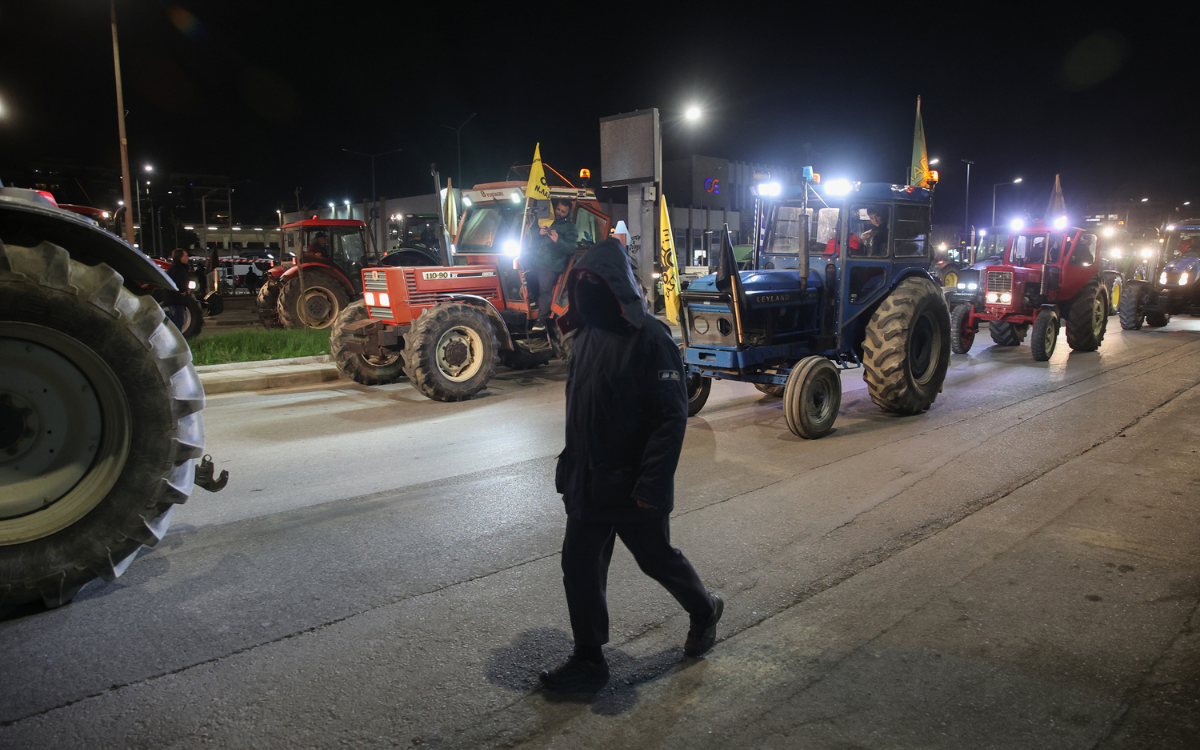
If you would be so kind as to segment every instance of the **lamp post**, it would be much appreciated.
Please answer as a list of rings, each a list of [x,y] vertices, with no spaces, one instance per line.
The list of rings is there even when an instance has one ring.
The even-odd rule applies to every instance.
[[[996,189],[1000,186],[1021,183],[1024,179],[1018,176],[1015,180],[1007,182],[997,183],[993,184],[993,205],[991,226],[995,226],[996,202]]]
[[[376,200],[375,160],[376,157],[394,153],[404,150],[401,148],[374,154],[364,153],[349,149],[343,148],[343,151],[366,157],[371,160],[372,194],[372,203],[374,204]]]
[[[963,231],[970,232],[969,210],[969,197],[970,175],[970,167],[976,162],[964,158],[960,160],[967,165],[966,178],[965,205],[965,213],[964,218],[965,222]]]
[[[117,27],[115,8],[115,0],[111,0],[110,5],[110,13],[116,87],[116,93],[118,113],[120,154],[123,180],[123,195],[124,203],[127,207],[131,202],[131,186],[132,182],[130,173],[125,125],[125,114],[121,79]],[[130,245],[134,245],[134,230],[126,209],[125,224],[125,238]],[[140,225],[140,212],[138,219]]]
[[[456,134],[457,164],[457,177],[460,182],[460,190],[462,187],[461,161],[461,129],[475,117],[477,113],[473,113],[457,127],[441,125],[441,127],[449,130],[453,130]]]

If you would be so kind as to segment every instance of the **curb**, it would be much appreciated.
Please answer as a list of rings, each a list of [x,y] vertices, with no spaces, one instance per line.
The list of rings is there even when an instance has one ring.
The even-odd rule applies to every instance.
[[[200,379],[206,395],[284,388],[318,384],[340,380],[341,374],[336,365],[330,362],[311,363],[286,365],[276,364],[260,367],[208,372],[200,373]]]
[[[331,355],[325,354],[302,357],[288,358],[269,360],[238,362],[199,366],[194,367],[199,374],[215,372],[220,372],[232,370],[259,369],[271,367],[319,363],[329,363],[333,361]]]

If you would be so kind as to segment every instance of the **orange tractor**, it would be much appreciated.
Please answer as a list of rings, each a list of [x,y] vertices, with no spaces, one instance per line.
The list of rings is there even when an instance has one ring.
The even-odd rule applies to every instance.
[[[565,283],[571,265],[560,277],[550,310],[539,310],[518,259],[530,239],[528,214],[550,215],[550,201],[571,200],[572,216],[580,235],[572,266],[585,249],[609,236],[610,218],[603,213],[592,189],[551,186],[549,201],[526,201],[524,181],[481,184],[462,192],[464,211],[451,247],[452,265],[432,267],[380,267],[361,270],[363,300],[348,305],[334,323],[331,339],[332,354],[342,373],[362,384],[383,384],[397,381],[403,373],[422,394],[440,401],[467,400],[486,387],[498,361],[513,369],[531,369],[556,357],[566,359],[570,342],[551,322],[566,312]],[[533,331],[533,323],[539,320],[548,324]]]

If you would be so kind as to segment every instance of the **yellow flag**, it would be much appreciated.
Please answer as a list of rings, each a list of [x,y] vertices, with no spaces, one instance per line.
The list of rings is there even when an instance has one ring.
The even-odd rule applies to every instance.
[[[443,215],[445,223],[445,230],[452,240],[457,234],[458,217],[457,216],[457,207],[454,196],[451,179],[447,179],[446,195],[443,210]]]
[[[660,217],[660,255],[661,277],[665,300],[665,315],[676,324],[680,324],[681,314],[681,304],[679,284],[679,275],[677,259],[669,217],[669,211],[664,197],[660,202],[661,206]]]
[[[540,154],[540,142],[535,147],[535,151],[529,179],[525,193],[527,200],[549,200],[550,195]]]
[[[931,175],[929,168],[922,117],[920,110],[920,97],[918,97],[917,104],[912,161],[909,178],[909,185],[928,189]]]

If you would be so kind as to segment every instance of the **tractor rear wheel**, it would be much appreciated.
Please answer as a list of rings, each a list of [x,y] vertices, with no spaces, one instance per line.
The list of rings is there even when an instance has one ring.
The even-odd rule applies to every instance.
[[[197,336],[202,330],[204,326],[204,320],[203,311],[199,302],[192,295],[184,295],[185,303],[184,307],[185,309],[183,325],[181,332],[186,340],[190,340]]]
[[[194,459],[203,456],[203,390],[184,339],[151,296],[136,296],[124,287],[122,277],[105,264],[88,265],[72,260],[66,250],[46,242],[33,247],[0,246],[0,607],[41,599],[49,607],[67,604],[83,585],[98,577],[110,582],[123,572],[143,545],[153,546],[165,535],[175,504],[184,502],[194,487]]]
[[[347,306],[334,322],[331,332],[330,343],[332,356],[340,371],[356,382],[366,385],[382,385],[396,382],[403,374],[403,361],[399,351],[379,356],[369,356],[346,350],[346,345],[353,337],[344,330],[348,325],[368,318],[364,302],[360,300]]]
[[[928,409],[941,391],[950,359],[950,323],[946,304],[940,290],[928,278],[911,278],[903,280],[874,312],[867,326],[863,349],[864,378],[873,401],[885,411],[902,414],[916,414]]]
[[[1031,346],[1034,361],[1049,361],[1056,347],[1060,328],[1059,314],[1054,310],[1044,309],[1039,312],[1032,327]]]
[[[1108,287],[1109,305],[1109,309],[1108,313],[1110,316],[1119,314],[1119,307],[1121,298],[1124,292],[1124,283],[1121,277],[1117,276],[1113,276]]]
[[[1119,308],[1119,318],[1122,329],[1127,330],[1141,330],[1146,317],[1142,310],[1142,305],[1147,292],[1146,282],[1136,281],[1130,281],[1122,296]]]
[[[304,288],[301,290],[299,274],[293,276],[282,284],[278,300],[278,314],[283,326],[290,329],[304,328],[323,329],[331,327],[338,316],[347,305],[349,300],[346,290],[334,276],[322,270],[312,269],[304,272]]]
[[[785,419],[790,430],[798,436],[807,439],[817,439],[829,433],[832,429],[840,408],[841,396],[841,383],[838,368],[823,356],[811,356],[799,361],[790,374],[785,387],[784,402]]]
[[[418,391],[432,399],[442,401],[460,401],[469,399],[485,388],[494,374],[499,346],[495,333],[485,313],[470,305],[459,303],[438,304],[417,318],[405,338],[405,345],[402,354],[404,372]]]
[[[1066,327],[1068,345],[1075,351],[1089,352],[1098,349],[1102,342],[1107,328],[1108,306],[1107,289],[1097,275],[1086,283],[1072,301],[1067,314]]]
[[[994,343],[1001,346],[1017,346],[1021,344],[1025,336],[1025,332],[1024,327],[1003,321],[988,321],[989,333]]]
[[[267,328],[282,328],[277,307],[281,284],[277,281],[272,281],[263,284],[259,289],[256,299],[256,308],[259,318],[260,324]]]
[[[1169,313],[1155,312],[1147,312],[1145,318],[1146,325],[1155,328],[1166,326],[1170,321],[1171,317]]]
[[[971,304],[958,304],[951,313],[950,322],[951,350],[956,354],[964,354],[968,353],[973,343],[976,333],[970,326],[970,314],[972,310]]]

